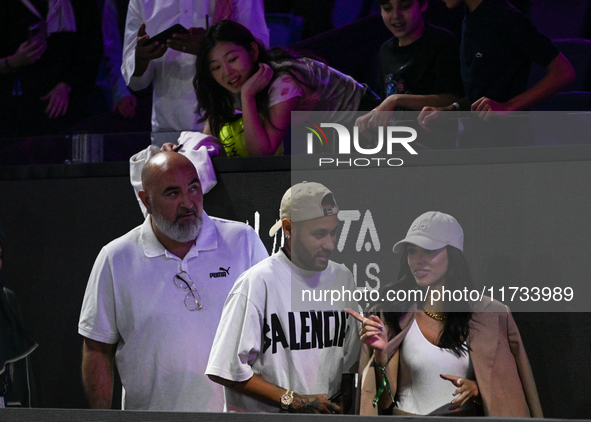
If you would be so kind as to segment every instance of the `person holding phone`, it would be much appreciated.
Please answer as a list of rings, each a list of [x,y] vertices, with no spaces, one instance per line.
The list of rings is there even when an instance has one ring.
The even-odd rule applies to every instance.
[[[54,89],[59,82],[52,71],[47,72],[44,78],[38,78],[43,69],[47,70],[48,62],[46,53],[48,46],[46,39],[36,32],[35,28],[44,17],[47,12],[40,3],[33,1],[33,5],[39,6],[41,19],[34,14],[18,0],[8,0],[0,3],[0,62],[0,97],[2,101],[3,112],[0,116],[0,130],[3,136],[16,136],[28,134],[28,129],[33,129],[31,123],[46,121],[44,112],[49,103],[45,104],[41,99]]]
[[[102,51],[102,44],[97,4],[93,1],[62,1],[58,2],[7,0],[0,3],[0,54],[0,81],[0,96],[3,102],[3,112],[0,118],[0,130],[3,136],[49,135],[62,132],[76,121],[86,117],[88,113],[87,101],[90,90],[94,84]]]
[[[181,0],[131,0],[129,4],[124,37],[123,60],[121,71],[128,86],[133,90],[145,89],[153,82],[152,125],[152,143],[158,145],[168,142],[176,142],[181,131],[202,130],[204,125],[198,122],[199,118],[195,113],[197,102],[191,84],[195,72],[194,63],[201,37],[209,25],[222,19],[232,19],[249,27],[264,44],[268,44],[269,36],[264,17],[263,0],[201,0],[197,1]],[[152,37],[178,24],[187,29],[187,33],[175,32],[163,41],[150,42]]]
[[[361,385],[360,414],[390,413],[395,414],[464,416],[543,417],[542,411],[532,371],[517,327],[508,307],[487,297],[478,302],[453,303],[433,299],[436,295],[431,295],[423,302],[416,295],[407,302],[390,303],[391,309],[398,308],[402,312],[382,312],[376,306],[364,317],[353,311],[347,311],[361,323],[360,338],[364,345],[360,361]],[[432,211],[420,215],[411,225],[405,238],[394,245],[394,253],[402,253],[398,280],[385,288],[391,291],[407,291],[419,289],[423,291],[461,290],[472,289],[472,280],[469,267],[463,253],[464,233],[458,221],[448,214]]]

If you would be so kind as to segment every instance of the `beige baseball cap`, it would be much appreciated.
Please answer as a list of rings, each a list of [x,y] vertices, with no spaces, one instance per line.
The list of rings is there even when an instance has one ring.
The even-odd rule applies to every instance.
[[[403,251],[406,243],[413,244],[427,250],[437,250],[449,244],[462,251],[464,238],[463,230],[455,218],[450,215],[437,211],[430,211],[421,215],[414,221],[409,229],[405,238],[394,245],[393,250],[396,253]]]
[[[280,209],[280,220],[275,223],[268,232],[271,237],[282,227],[282,220],[289,219],[293,222],[298,222],[310,220],[326,216],[338,214],[339,209],[333,194],[330,190],[320,183],[304,181],[293,186],[286,191],[282,199]],[[323,208],[322,203],[323,199],[330,194],[335,205],[331,208]]]

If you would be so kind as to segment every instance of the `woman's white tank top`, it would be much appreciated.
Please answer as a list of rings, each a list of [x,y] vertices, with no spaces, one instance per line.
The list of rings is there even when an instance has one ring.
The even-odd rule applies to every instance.
[[[451,402],[455,397],[451,394],[458,388],[451,382],[441,378],[440,374],[456,375],[463,378],[474,379],[473,368],[468,353],[459,358],[449,350],[434,345],[425,338],[415,319],[400,347],[400,360],[396,400],[398,409],[421,415],[426,415],[447,404],[451,407]]]

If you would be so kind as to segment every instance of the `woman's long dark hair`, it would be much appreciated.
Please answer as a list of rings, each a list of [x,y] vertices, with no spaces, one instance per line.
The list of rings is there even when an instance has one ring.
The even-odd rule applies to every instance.
[[[461,307],[459,312],[448,312],[447,317],[444,321],[444,328],[439,341],[438,347],[449,349],[459,357],[469,351],[465,343],[469,333],[469,325],[472,314],[469,303],[454,304]],[[445,286],[447,290],[462,290],[466,288],[471,291],[473,285],[472,276],[467,262],[462,251],[452,246],[446,246],[448,258],[448,268],[445,278]],[[408,248],[401,256],[400,268],[397,281],[384,286],[384,290],[415,290],[419,288],[408,264]],[[389,327],[393,329],[395,334],[401,331],[399,320],[403,313],[413,302],[395,302],[389,305],[389,309],[400,309],[402,312],[384,312],[384,317]],[[423,304],[418,303],[419,307]]]
[[[266,50],[262,43],[254,37],[248,29],[239,23],[227,20],[222,20],[209,28],[201,40],[196,62],[196,74],[193,80],[193,85],[196,92],[198,104],[197,113],[203,113],[200,122],[209,120],[211,131],[217,137],[223,125],[236,119],[233,94],[220,85],[213,77],[209,68],[209,54],[218,42],[229,42],[242,47],[248,51],[252,51],[252,43],[257,43],[259,52],[257,60],[254,64],[254,69],[258,68],[259,63],[271,64],[273,62],[289,59],[295,59],[301,56],[281,48]],[[266,88],[256,94],[255,98],[258,112],[262,121],[268,119],[268,89]],[[282,68],[306,86],[307,84],[288,69]],[[274,75],[269,85],[274,81],[278,74],[274,71]]]

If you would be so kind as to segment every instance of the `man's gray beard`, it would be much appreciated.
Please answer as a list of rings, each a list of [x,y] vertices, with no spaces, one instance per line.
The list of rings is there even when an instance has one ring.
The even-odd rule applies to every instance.
[[[178,242],[183,243],[195,240],[198,236],[200,232],[203,220],[201,216],[196,219],[186,221],[182,224],[175,222],[171,222],[163,218],[157,211],[153,209],[151,216],[155,224],[161,232],[171,239]]]

